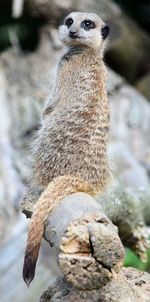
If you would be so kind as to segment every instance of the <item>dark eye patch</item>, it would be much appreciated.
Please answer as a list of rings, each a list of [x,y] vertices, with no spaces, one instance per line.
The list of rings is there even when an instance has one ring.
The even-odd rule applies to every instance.
[[[67,20],[66,18],[65,25],[69,28],[73,23],[73,19],[72,18],[68,18]]]
[[[91,20],[85,19],[87,20],[82,21],[81,26],[83,28],[88,31],[88,30],[96,28],[95,27],[95,23]]]

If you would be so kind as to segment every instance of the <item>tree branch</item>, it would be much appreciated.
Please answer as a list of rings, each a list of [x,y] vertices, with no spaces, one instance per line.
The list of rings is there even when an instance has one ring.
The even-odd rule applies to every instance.
[[[149,301],[150,297],[150,274],[139,271],[133,268],[122,268],[118,274],[114,274],[113,279],[103,286],[97,290],[92,290],[82,291],[75,288],[63,278],[59,278],[51,285],[49,287],[42,295],[39,302],[48,302],[52,301],[63,302],[81,301],[92,302],[90,301],[97,302],[124,302],[129,301],[136,302],[140,301],[144,302]]]
[[[104,213],[101,207],[94,198],[84,193],[75,193],[63,199],[61,203],[55,207],[49,216],[49,218],[45,227],[45,232],[44,237],[50,244],[55,246],[57,251],[58,263],[64,276],[70,282],[76,287],[83,289],[93,289],[105,284],[112,279],[114,270],[117,273],[123,264],[124,258],[124,250],[118,235],[117,229],[111,222]],[[29,203],[24,203],[23,208],[29,212]]]
[[[119,235],[124,245],[131,248],[141,259],[143,261],[147,260],[147,255],[146,251],[149,245],[147,232],[145,232],[145,223],[149,222],[147,213],[149,213],[150,209],[150,205],[149,200],[150,192],[149,188],[140,190],[142,189],[137,190],[133,189],[124,189],[117,183],[106,193],[102,197],[98,196],[98,200],[100,203],[104,211],[109,218],[114,224],[118,226],[119,231]]]
[[[97,196],[97,200],[102,207],[104,212],[114,224],[118,227],[119,231],[119,235],[124,245],[131,248],[141,259],[141,260],[145,261],[147,256],[146,251],[149,244],[148,241],[148,235],[145,231],[145,223],[149,223],[149,217],[147,214],[150,210],[150,205],[149,201],[150,189],[134,190],[123,189],[119,184],[116,184],[102,196]],[[25,196],[22,205],[23,211],[27,217],[31,217],[31,215],[34,203],[36,202],[41,193],[41,190],[34,189]],[[58,229],[58,234],[60,231]]]

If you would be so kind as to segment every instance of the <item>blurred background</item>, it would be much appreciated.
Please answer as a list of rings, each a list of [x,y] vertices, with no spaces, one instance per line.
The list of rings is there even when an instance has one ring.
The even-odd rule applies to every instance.
[[[40,121],[43,103],[51,92],[55,78],[57,63],[63,51],[63,47],[58,37],[57,28],[64,16],[69,12],[74,10],[91,12],[95,12],[103,18],[111,27],[110,39],[105,56],[105,62],[108,68],[108,77],[107,86],[111,110],[111,127],[109,143],[109,153],[114,174],[119,180],[123,187],[132,189],[141,188],[148,188],[150,184],[150,59],[150,0],[144,0],[23,0],[0,0],[0,7],[0,260],[0,284],[1,302],[7,302],[13,299],[17,302],[37,301],[43,291],[60,273],[54,260],[49,260],[49,253],[48,244],[43,241],[36,277],[31,287],[27,289],[22,280],[22,272],[23,256],[25,247],[28,222],[20,210],[20,202],[27,189],[31,163],[31,150],[30,146],[37,129],[40,125]],[[147,263],[142,263],[131,250],[127,250],[125,265],[132,265],[144,270],[150,271],[150,254]],[[52,258],[54,254],[52,249]]]

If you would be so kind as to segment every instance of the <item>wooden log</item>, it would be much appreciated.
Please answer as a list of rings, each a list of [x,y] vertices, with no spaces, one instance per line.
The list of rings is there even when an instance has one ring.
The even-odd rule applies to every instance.
[[[83,291],[72,287],[70,283],[66,282],[65,278],[59,278],[52,284],[49,287],[42,295],[39,302],[48,302],[52,301],[63,302],[70,302],[74,301],[87,302],[125,302],[129,301],[136,302],[146,302],[150,301],[150,274],[143,272],[137,270],[133,268],[122,268],[117,275],[115,273],[113,279],[99,289]]]
[[[114,224],[118,227],[119,231],[119,235],[124,245],[131,248],[143,262],[147,260],[147,249],[149,246],[149,238],[148,240],[149,235],[146,231],[145,224],[149,224],[149,220],[148,216],[150,209],[150,205],[149,200],[150,196],[150,192],[149,188],[141,189],[123,189],[118,182],[107,192],[102,196],[97,196],[98,200],[102,207],[104,211]]]
[[[147,260],[147,249],[149,245],[148,236],[149,236],[145,230],[145,223],[149,225],[149,217],[150,205],[149,201],[150,191],[148,188],[144,189],[134,190],[123,189],[117,182],[105,194],[101,196],[97,196],[97,200],[100,205],[105,213],[114,224],[118,227],[119,231],[119,235],[124,245],[131,248],[140,258],[143,262]],[[34,204],[37,200],[41,193],[41,190],[34,189],[25,196],[22,204],[22,208],[27,217],[31,217],[32,212]]]
[[[44,237],[50,244],[56,247],[58,263],[65,278],[76,287],[84,290],[98,288],[105,284],[112,279],[114,270],[117,273],[122,266],[124,258],[124,249],[120,240],[117,229],[107,217],[104,213],[101,207],[94,198],[84,193],[75,193],[63,199],[52,211],[46,224]],[[26,201],[23,206],[24,210],[29,209],[29,205]]]

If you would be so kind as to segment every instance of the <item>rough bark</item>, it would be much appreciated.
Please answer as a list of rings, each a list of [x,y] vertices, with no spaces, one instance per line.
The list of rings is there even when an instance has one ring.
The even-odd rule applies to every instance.
[[[103,197],[97,197],[104,211],[114,224],[118,226],[119,231],[119,235],[124,245],[131,248],[141,259],[143,261],[147,260],[147,255],[146,251],[149,246],[148,235],[145,225],[149,223],[149,217],[150,205],[149,200],[150,196],[150,192],[149,188],[133,189],[123,189],[120,185],[116,183]]]
[[[119,235],[124,245],[131,248],[144,262],[147,258],[146,251],[149,245],[148,240],[149,235],[146,230],[145,223],[149,224],[149,213],[150,209],[149,198],[150,193],[149,189],[143,189],[135,190],[123,189],[120,185],[116,183],[111,189],[102,196],[97,196],[97,200],[102,207],[104,212],[119,229]],[[22,205],[23,211],[27,217],[31,217],[32,210],[34,205],[41,193],[42,192],[35,189],[29,192],[24,198]],[[75,203],[77,207],[76,211],[73,211],[73,218],[70,211],[69,215],[70,219],[75,219],[75,213],[79,211],[81,204],[79,204],[79,210],[75,199]],[[57,234],[62,234],[61,229],[58,229]],[[64,210],[65,217],[66,215]]]
[[[148,302],[150,299],[150,275],[147,273],[141,272],[135,269],[131,268],[122,268],[118,274],[115,273],[112,280],[108,282],[105,286],[102,286],[99,290],[80,291],[72,287],[70,283],[67,283],[64,278],[60,278],[55,281],[42,295],[39,302],[62,302],[60,301],[67,302],[78,301],[83,302],[81,301],[92,302],[90,301],[99,302],[142,302]]]
[[[65,278],[59,279],[44,292],[39,302],[58,301],[92,301],[104,301],[120,302],[133,301],[131,302],[149,301],[150,297],[150,275],[130,268],[121,268],[123,264],[123,251],[116,230],[102,210],[101,205],[112,219],[117,222],[124,238],[130,242],[134,237],[136,244],[132,245],[143,257],[145,250],[145,237],[140,237],[140,224],[141,218],[139,208],[142,210],[142,205],[140,204],[141,198],[149,198],[149,192],[145,192],[140,190],[135,192],[135,196],[127,191],[123,191],[118,185],[104,196],[98,197],[99,204],[91,197],[84,193],[75,193],[65,198],[52,212],[49,217],[45,230],[45,238],[50,244],[55,246],[57,251],[58,262]],[[31,216],[32,211],[35,200],[35,192],[30,192],[25,198],[22,206],[27,215]],[[139,225],[139,230],[135,228]],[[36,198],[40,195],[39,191]]]
[[[67,197],[52,211],[46,224],[44,237],[50,244],[55,246],[57,250],[58,263],[65,278],[76,287],[84,290],[98,288],[112,279],[114,270],[117,273],[123,264],[124,256],[124,250],[118,235],[117,229],[111,222],[104,213],[101,207],[94,198],[84,193],[76,193]],[[28,202],[23,204],[24,211],[27,206],[29,212],[29,206]]]

